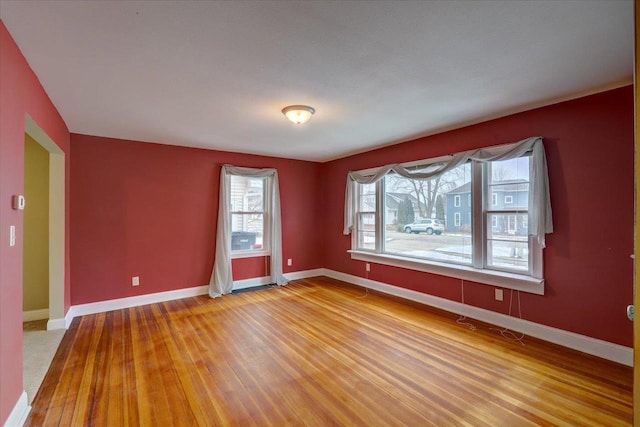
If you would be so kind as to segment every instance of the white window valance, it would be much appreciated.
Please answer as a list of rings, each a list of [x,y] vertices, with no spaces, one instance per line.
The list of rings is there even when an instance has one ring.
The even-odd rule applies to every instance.
[[[354,183],[368,184],[377,182],[390,172],[394,172],[405,178],[419,180],[429,180],[437,177],[469,161],[485,162],[507,160],[521,157],[530,152],[532,173],[530,184],[529,199],[529,235],[535,237],[541,246],[545,248],[545,235],[553,232],[552,213],[549,192],[549,182],[545,152],[542,137],[533,137],[511,144],[467,151],[452,155],[449,159],[441,161],[425,172],[412,172],[400,164],[387,165],[380,168],[373,174],[364,174],[352,171],[348,172],[345,197],[344,224],[344,234],[349,235],[353,229],[355,208],[353,199],[354,189]]]

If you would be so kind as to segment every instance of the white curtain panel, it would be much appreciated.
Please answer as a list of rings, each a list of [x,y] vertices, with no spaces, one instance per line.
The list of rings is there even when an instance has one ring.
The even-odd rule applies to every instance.
[[[345,196],[344,225],[343,234],[348,235],[353,230],[355,209],[354,190],[354,183],[365,184],[377,182],[388,173],[392,171],[399,175],[410,179],[425,180],[431,179],[443,174],[471,160],[483,162],[507,160],[521,157],[528,152],[532,152],[532,178],[530,183],[529,200],[529,235],[534,236],[542,247],[545,247],[545,234],[552,233],[553,228],[546,157],[542,137],[531,137],[515,143],[467,151],[455,154],[449,159],[435,165],[432,170],[425,172],[411,172],[399,164],[395,164],[383,166],[373,175],[364,175],[354,171],[348,172]]]
[[[218,220],[216,240],[216,249],[214,265],[209,285],[209,296],[214,298],[233,291],[233,282],[231,256],[231,204],[228,192],[231,175],[247,177],[267,178],[267,203],[269,203],[270,225],[269,235],[271,240],[270,245],[271,250],[270,263],[271,282],[284,286],[287,282],[283,275],[282,268],[282,241],[279,187],[277,170],[272,168],[260,169],[223,165],[221,173],[220,183]]]

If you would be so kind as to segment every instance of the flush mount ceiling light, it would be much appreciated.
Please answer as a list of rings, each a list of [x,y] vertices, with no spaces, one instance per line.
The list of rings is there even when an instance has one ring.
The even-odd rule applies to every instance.
[[[301,105],[292,105],[284,108],[282,112],[292,123],[297,124],[303,124],[310,120],[311,116],[315,113],[315,109],[309,106]]]

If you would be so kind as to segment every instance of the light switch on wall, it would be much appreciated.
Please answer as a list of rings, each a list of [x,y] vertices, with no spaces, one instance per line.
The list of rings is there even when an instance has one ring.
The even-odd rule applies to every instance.
[[[495,289],[495,299],[498,301],[503,301],[503,290],[501,289]]]
[[[292,259],[288,259],[287,262],[287,266],[292,266]]]
[[[132,278],[132,286],[139,286],[139,276],[135,276],[133,277]]]
[[[13,225],[11,225],[10,228],[10,246],[12,247],[16,245],[16,227]]]

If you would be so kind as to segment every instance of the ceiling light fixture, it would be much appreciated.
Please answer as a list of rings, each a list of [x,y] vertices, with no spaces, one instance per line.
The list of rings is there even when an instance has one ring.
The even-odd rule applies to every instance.
[[[309,106],[301,105],[292,105],[286,107],[282,109],[282,113],[294,124],[303,124],[310,120],[311,116],[315,113],[315,109]]]

